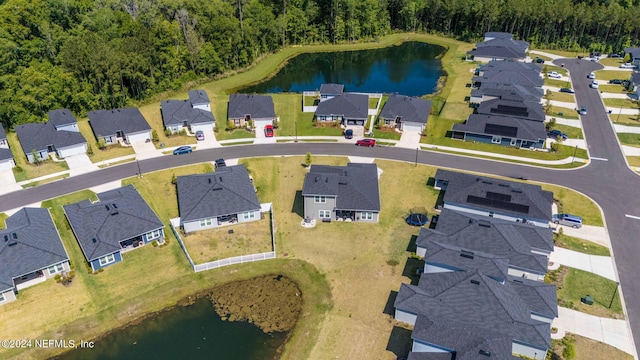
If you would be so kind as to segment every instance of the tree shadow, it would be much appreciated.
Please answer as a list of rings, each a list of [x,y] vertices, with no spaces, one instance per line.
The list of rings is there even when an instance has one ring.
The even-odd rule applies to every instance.
[[[411,350],[412,346],[412,342],[411,335],[412,331],[407,329],[396,326],[394,326],[391,332],[386,349],[394,354],[398,357],[406,357]]]
[[[416,235],[412,235],[410,240],[406,249],[407,252],[411,252],[414,253],[417,251],[417,247],[416,242],[418,236]]]
[[[383,313],[389,315],[393,317],[395,316],[395,308],[394,304],[396,299],[398,295],[398,291],[391,291],[388,298],[384,308]]]
[[[409,278],[411,285],[418,285],[419,279],[421,274],[424,267],[424,261],[419,259],[413,258],[408,258],[402,273],[403,276]]]
[[[302,191],[300,190],[298,191],[296,191],[296,192],[292,206],[291,212],[296,214],[300,216],[301,219],[305,218],[304,217],[304,199],[302,195]]]

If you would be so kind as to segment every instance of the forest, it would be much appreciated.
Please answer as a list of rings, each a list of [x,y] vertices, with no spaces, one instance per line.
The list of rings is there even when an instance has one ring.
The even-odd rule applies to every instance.
[[[0,120],[6,128],[29,122],[40,122],[49,110],[66,107],[81,117],[91,110],[120,107],[146,99],[157,93],[181,88],[187,82],[202,81],[235,69],[246,67],[260,57],[284,46],[323,43],[339,43],[371,40],[392,32],[429,32],[473,42],[479,41],[485,31],[508,31],[538,47],[577,50],[621,51],[625,46],[638,46],[640,33],[640,0],[207,0],[0,0]]]

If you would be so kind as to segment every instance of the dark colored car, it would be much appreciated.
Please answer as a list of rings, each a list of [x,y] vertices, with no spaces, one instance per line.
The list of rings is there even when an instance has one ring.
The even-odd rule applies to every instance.
[[[205,138],[204,132],[201,130],[197,130],[195,134],[197,142],[198,141],[203,141]]]
[[[545,61],[545,60],[538,57],[536,57],[534,61],[536,62],[534,63],[544,63]]]
[[[348,139],[352,139],[353,137],[353,130],[351,129],[347,129],[344,134],[345,138]]]
[[[361,139],[362,140],[358,140],[356,143],[357,146],[374,147],[376,143],[375,139]]]
[[[224,159],[220,158],[218,159],[216,159],[214,163],[216,168],[226,167],[226,164]]]
[[[566,88],[562,88],[558,91],[565,93],[568,93],[573,94],[576,92],[573,89],[569,88],[568,88],[564,87]]]
[[[265,137],[272,137],[274,136],[274,132],[273,127],[272,125],[266,125],[264,129],[265,135]]]
[[[609,79],[609,84],[616,84],[621,85],[623,82],[623,80],[619,79],[611,79],[610,81]]]
[[[191,153],[193,150],[191,146],[182,146],[177,148],[173,151],[173,155],[178,155]]]
[[[622,57],[618,54],[612,53],[614,54],[610,54],[609,57],[610,58],[618,58]]]
[[[568,137],[567,135],[559,130],[552,130],[547,133],[547,134],[549,137],[557,139],[559,136],[562,140],[566,140]]]

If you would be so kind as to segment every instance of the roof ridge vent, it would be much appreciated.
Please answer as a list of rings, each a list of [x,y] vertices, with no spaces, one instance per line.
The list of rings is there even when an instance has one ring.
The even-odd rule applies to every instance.
[[[460,256],[464,258],[473,259],[474,259],[474,252],[465,250],[461,250]]]
[[[470,283],[477,285],[480,285],[480,281],[478,280],[472,279],[474,280],[470,280]]]
[[[17,245],[17,242],[15,241],[13,241],[9,243],[8,244],[9,247]]]
[[[481,355],[483,355],[489,357],[491,356],[491,352],[481,349],[479,351],[480,356]]]

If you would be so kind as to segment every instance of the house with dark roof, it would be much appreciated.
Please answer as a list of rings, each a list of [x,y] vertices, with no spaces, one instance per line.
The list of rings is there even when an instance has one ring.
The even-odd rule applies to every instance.
[[[472,88],[469,102],[472,104],[479,104],[485,101],[496,99],[514,100],[518,101],[539,102],[544,95],[544,90],[540,87],[524,86],[520,85],[491,82],[481,84],[484,86],[477,88]]]
[[[476,270],[422,274],[418,286],[402,284],[394,304],[396,320],[414,325],[412,336],[412,353],[449,353],[452,359],[479,359],[488,356],[498,359],[509,359],[516,356],[545,359],[547,350],[551,347],[550,329],[552,323],[539,320],[538,311],[547,311],[547,316],[554,317],[552,310],[541,307],[533,308],[530,304],[537,301],[523,298],[529,293],[516,291],[511,281],[501,282]]]
[[[320,102],[330,99],[343,94],[344,92],[344,85],[340,84],[334,84],[330,83],[328,84],[321,84],[319,92],[320,94]]]
[[[494,99],[492,100],[484,101],[476,108],[476,114],[497,115],[542,122],[545,120],[545,113],[541,103],[540,102],[534,101],[518,101],[511,99]]]
[[[186,233],[238,223],[260,220],[261,216],[261,206],[259,202],[251,179],[245,165],[218,167],[215,172],[182,176],[177,177],[177,191],[180,219],[180,223]]]
[[[154,241],[164,243],[164,225],[155,213],[138,192],[133,185],[123,187],[97,194],[98,201],[86,200],[63,206],[66,217],[85,257],[93,271],[112,265],[123,260],[123,253],[140,247]]]
[[[472,79],[472,86],[475,88],[481,88],[487,83],[497,83],[510,84],[531,87],[541,87],[544,81],[539,72],[529,71],[511,71],[489,70],[487,71],[483,71],[481,75],[475,76]]]
[[[378,222],[379,213],[381,209],[377,165],[373,164],[353,163],[348,163],[347,166],[312,165],[305,177],[302,193],[304,204],[304,218],[309,219],[317,219],[328,222],[334,219],[340,221],[353,221]]]
[[[368,115],[368,95],[352,93],[344,93],[319,103],[315,112],[314,118],[318,123],[333,122],[339,122],[343,125],[354,125],[365,126]]]
[[[624,49],[625,57],[625,59],[628,54],[629,56],[629,61],[635,65],[640,67],[640,48],[638,47],[629,47]]]
[[[477,142],[522,148],[534,148],[543,149],[547,134],[543,122],[521,119],[497,115],[473,114],[463,123],[458,123],[453,125],[452,130],[452,138],[467,141]]]
[[[249,121],[253,121],[256,128],[263,128],[267,125],[272,125],[276,117],[273,100],[271,96],[250,94],[233,94],[229,96],[228,113],[228,119],[234,123],[236,127],[244,127],[248,125]]]
[[[485,34],[484,41],[476,44],[476,48],[468,52],[467,53],[467,60],[486,62],[498,60],[524,60],[529,47],[529,43],[521,40],[514,40],[512,34],[508,33],[489,32]]]
[[[487,275],[500,282],[505,282],[508,278],[509,259],[505,256],[498,256],[474,250],[467,249],[446,243],[441,243],[431,241],[422,244],[422,248],[426,249],[424,259],[425,263],[423,273],[434,273],[460,271],[471,271],[478,270]]]
[[[22,289],[42,282],[58,274],[70,271],[68,256],[48,209],[40,208],[23,208],[5,220],[6,227],[0,230],[0,305],[16,300],[16,294]]]
[[[49,158],[49,153],[55,153],[58,158],[62,158],[74,155],[85,154],[87,149],[87,145],[86,140],[79,131],[77,121],[71,112],[66,109],[59,109],[48,112],[49,121],[42,123],[30,123],[17,126],[15,130],[23,150],[28,160],[32,163],[38,160],[44,160]]]
[[[535,63],[527,63],[518,61],[510,60],[503,61],[491,61],[486,64],[481,64],[478,69],[475,75],[484,76],[485,72],[496,71],[505,71],[521,73],[532,73],[536,75],[541,78],[541,73],[542,67]]]
[[[13,155],[8,142],[4,129],[0,124],[0,170],[8,170],[14,167],[15,163]]]
[[[178,132],[184,129],[193,132],[200,131],[212,131],[215,126],[215,119],[210,108],[210,101],[207,94],[204,90],[193,90],[188,92],[189,99],[185,100],[166,100],[161,102],[161,111],[164,127],[173,133]]]
[[[631,74],[630,82],[631,86],[636,96],[636,99],[640,100],[640,72],[635,72]]]
[[[103,139],[107,145],[116,143],[121,140],[127,143],[142,142],[152,138],[151,128],[138,108],[121,108],[123,109],[101,110],[92,111],[88,113],[89,120],[93,133],[97,140]]]
[[[485,177],[453,171],[438,169],[436,173],[434,187],[445,191],[443,199],[444,203],[444,208],[469,213],[517,222],[524,222],[547,228],[552,218],[553,193],[542,189],[539,185],[530,184]]]
[[[418,98],[395,94],[392,94],[388,99],[381,112],[378,120],[387,127],[392,127],[402,131],[411,131],[420,132],[424,131],[430,113],[431,105],[431,101]]]
[[[432,256],[432,251],[441,250],[435,243],[441,246],[445,245],[464,249],[468,257],[460,250],[460,258],[450,264],[444,264],[453,269],[467,269],[474,263],[478,262],[474,253],[491,255],[508,259],[507,274],[535,280],[542,281],[548,269],[548,257],[553,250],[553,241],[552,230],[525,224],[464,213],[443,209],[435,229],[422,228],[416,240],[416,254],[426,259]],[[499,274],[495,272],[485,273],[499,279]],[[466,268],[461,265],[464,263],[468,264]]]

